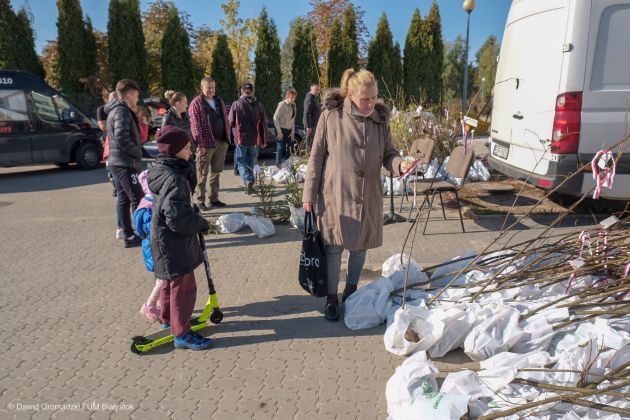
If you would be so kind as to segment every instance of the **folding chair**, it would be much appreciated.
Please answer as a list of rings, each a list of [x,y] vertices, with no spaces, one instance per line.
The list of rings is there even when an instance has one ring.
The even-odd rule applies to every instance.
[[[418,211],[418,217],[420,217],[420,211],[428,201],[428,208],[427,217],[423,231],[423,235],[427,228],[431,211],[436,193],[439,195],[444,221],[446,218],[442,196],[442,192],[453,192],[456,197],[462,231],[465,233],[463,218],[459,201],[458,192],[464,185],[470,168],[474,159],[474,152],[471,145],[464,154],[464,146],[458,146],[452,152],[446,167],[446,176],[440,180],[432,179],[419,180],[417,184],[417,193],[422,193],[425,197]],[[463,179],[460,186],[447,181],[450,176]]]
[[[422,169],[422,165],[431,163],[435,146],[435,140],[428,138],[422,138],[414,141],[409,152],[409,155],[415,158],[419,163],[414,174],[416,180],[419,174],[424,178],[424,173]],[[401,198],[400,208],[399,211],[402,211],[403,204],[405,197],[409,202],[409,195],[407,191],[407,177],[403,181],[404,189]],[[416,193],[414,187],[414,197],[412,205],[410,209],[410,213],[416,205]]]

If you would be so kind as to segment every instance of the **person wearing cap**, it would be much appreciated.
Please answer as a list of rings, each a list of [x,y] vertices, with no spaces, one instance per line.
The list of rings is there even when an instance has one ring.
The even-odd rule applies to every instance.
[[[126,248],[141,245],[141,240],[134,232],[132,224],[131,215],[136,209],[144,194],[137,178],[141,164],[142,154],[140,128],[138,119],[133,110],[136,106],[139,94],[139,87],[135,81],[127,79],[122,79],[116,83],[117,99],[105,105],[104,110],[107,114],[106,126],[109,145],[108,163],[117,192],[117,217],[124,236],[124,244]]]
[[[165,126],[160,132],[157,140],[158,156],[156,162],[149,167],[148,185],[154,196],[153,218],[151,228],[151,248],[153,257],[155,278],[164,280],[160,294],[160,321],[170,326],[176,348],[187,348],[195,350],[205,349],[213,345],[211,340],[195,333],[191,329],[191,318],[195,304],[197,290],[194,271],[203,261],[203,251],[198,241],[198,234],[209,230],[209,223],[192,205],[192,178],[195,172],[190,170],[191,143],[185,131],[175,126]]]
[[[232,142],[232,134],[228,124],[228,117],[227,108],[223,100],[216,95],[216,83],[211,77],[204,77],[201,82],[201,94],[197,96],[191,101],[189,109],[191,127],[193,138],[197,147],[196,152],[196,160],[198,184],[196,194],[197,205],[201,210],[205,211],[213,207],[224,207],[226,204],[219,200],[220,175],[224,168],[225,157],[228,149],[228,144]],[[205,203],[208,177],[210,190],[208,207]]]
[[[310,84],[310,90],[305,96],[304,102],[303,121],[304,126],[307,136],[307,147],[309,150],[316,132],[315,131],[321,114],[321,106],[318,99],[320,92],[320,87],[318,83],[315,82]]]
[[[229,120],[230,126],[234,128],[235,132],[236,146],[236,160],[239,172],[247,189],[247,194],[252,194],[254,190],[255,178],[253,173],[253,169],[257,159],[259,147],[264,148],[267,144],[267,121],[264,108],[253,95],[254,91],[253,83],[247,82],[241,86],[241,95],[239,99],[233,103],[229,113]]]

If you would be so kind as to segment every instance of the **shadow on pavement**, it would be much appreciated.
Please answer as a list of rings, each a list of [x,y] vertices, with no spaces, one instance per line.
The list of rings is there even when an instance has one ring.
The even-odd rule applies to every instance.
[[[104,166],[94,170],[82,170],[75,166],[71,166],[64,168],[60,168],[52,166],[24,167],[24,171],[19,171],[12,170],[6,173],[0,173],[0,194],[18,193],[27,192],[39,192],[94,185],[108,182],[108,180]]]
[[[264,238],[258,238],[252,230],[247,226],[235,233],[231,234],[212,234],[209,239],[206,239],[206,246],[208,250],[228,247],[241,246],[253,246],[302,241],[302,235],[301,230],[293,228],[288,225],[275,225],[276,234],[270,237]]]
[[[383,335],[385,331],[385,324],[371,328],[359,330],[351,330],[346,327],[343,321],[343,303],[341,317],[338,322],[329,322],[323,318],[324,298],[317,298],[305,294],[275,296],[272,301],[264,301],[238,306],[221,308],[226,318],[219,324],[211,324],[197,333],[214,340],[214,348],[226,348],[286,340],[301,339],[310,339]],[[144,354],[145,356],[166,354],[175,350],[172,344],[168,344],[156,348]],[[303,313],[309,313],[317,310],[318,315],[296,316]],[[202,312],[200,308],[195,310],[193,316],[197,316]],[[233,320],[237,317],[246,319]]]

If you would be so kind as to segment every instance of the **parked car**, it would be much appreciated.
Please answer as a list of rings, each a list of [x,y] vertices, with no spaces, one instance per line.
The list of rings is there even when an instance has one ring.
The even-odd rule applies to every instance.
[[[100,138],[102,134],[97,124],[60,92],[48,85],[42,78],[23,71],[0,70],[0,165],[5,167],[30,164],[53,163],[62,166],[75,161],[81,169],[94,169],[100,165],[103,150]]]
[[[170,104],[155,97],[150,97],[148,98],[144,98],[142,101],[149,110],[151,114],[151,120],[149,124],[149,137],[152,138],[154,137],[157,131],[161,126],[164,115],[166,114],[170,107]]]
[[[562,184],[569,174],[592,160],[598,151],[612,146],[627,135],[627,109],[630,98],[630,56],[627,52],[630,38],[630,0],[548,0],[546,1],[514,1],[510,10],[501,47],[494,91],[494,106],[492,114],[490,166],[511,177],[524,179],[537,186],[549,189],[562,185],[559,191],[571,195],[582,195],[594,187],[593,175],[587,170]],[[610,190],[604,188],[601,197],[626,200],[630,197],[630,145],[627,141],[623,148],[618,148],[613,152],[626,151],[617,164],[614,187]]]

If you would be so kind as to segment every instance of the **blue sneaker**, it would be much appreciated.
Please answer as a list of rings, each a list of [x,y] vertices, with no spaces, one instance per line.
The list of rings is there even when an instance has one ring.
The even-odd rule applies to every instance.
[[[168,323],[162,323],[161,325],[163,330],[166,330],[170,328],[170,324]]]
[[[193,350],[200,350],[205,349],[211,347],[213,343],[211,339],[202,336],[191,331],[183,336],[179,337],[175,337],[174,344],[175,348],[185,348]]]

